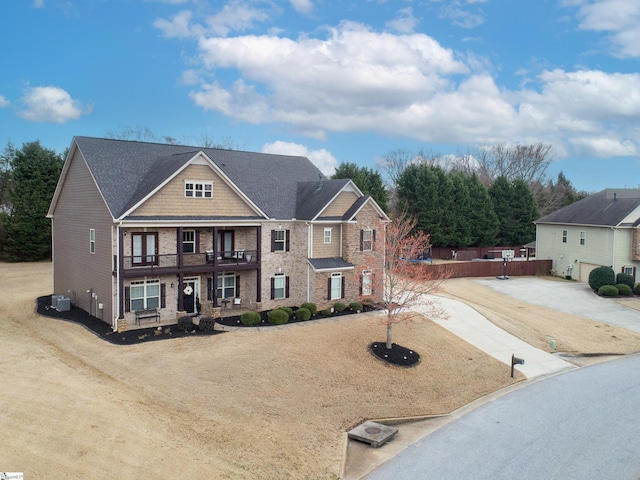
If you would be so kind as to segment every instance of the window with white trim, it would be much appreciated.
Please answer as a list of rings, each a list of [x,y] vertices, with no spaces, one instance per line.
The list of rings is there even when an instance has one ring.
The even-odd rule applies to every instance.
[[[339,271],[331,274],[330,300],[334,300],[342,298],[342,275]]]
[[[581,231],[580,234],[580,245],[585,245],[586,243],[586,231]]]
[[[286,279],[284,273],[277,273],[274,275],[273,290],[273,299],[284,299],[286,296]]]
[[[212,188],[213,182],[209,181],[200,181],[187,180],[185,183],[185,197],[190,198],[212,198]]]
[[[373,290],[372,287],[372,271],[370,270],[366,270],[362,272],[362,295],[365,296],[372,295]]]
[[[362,233],[362,250],[364,251],[368,251],[372,250],[373,235],[373,231],[371,230],[363,230]]]
[[[217,277],[217,299],[230,299],[236,297],[236,276],[235,272],[225,272],[223,273],[219,273]]]
[[[196,253],[196,234],[195,230],[183,230],[183,239],[182,241],[183,253]]]
[[[568,235],[568,231],[566,230],[562,230],[562,243],[567,243]]]
[[[160,308],[160,285],[159,280],[147,280],[145,281],[132,281],[130,288],[130,310],[133,311],[152,308]]]
[[[273,238],[274,251],[285,251],[286,243],[286,231],[284,230],[274,230],[274,240]]]
[[[91,254],[95,254],[95,239],[96,241],[95,234],[95,229],[90,229],[90,252]]]
[[[331,240],[332,228],[324,228],[324,243],[326,244],[330,244],[331,242]]]
[[[635,268],[634,266],[624,266],[623,269],[623,273],[627,274],[628,275],[635,276],[634,274]]]

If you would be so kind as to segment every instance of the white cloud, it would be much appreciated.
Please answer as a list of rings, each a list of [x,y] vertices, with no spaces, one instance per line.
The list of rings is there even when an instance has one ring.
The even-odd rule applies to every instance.
[[[401,33],[413,33],[418,25],[419,23],[418,19],[413,16],[413,12],[411,7],[407,7],[398,11],[398,14],[395,19],[390,21],[386,23],[386,27],[391,30]]]
[[[82,114],[90,112],[90,108],[83,109],[82,105],[76,100],[72,99],[70,95],[64,90],[58,87],[50,86],[44,87],[29,87],[22,98],[24,108],[19,112],[20,116],[29,121],[62,123],[79,118]]]
[[[461,0],[452,0],[441,5],[439,14],[441,18],[445,18],[450,20],[452,24],[463,28],[472,29],[484,23],[484,16],[481,10],[473,11],[469,9],[468,4],[483,3],[485,2],[482,0],[468,0],[464,2]]]
[[[37,9],[44,8],[45,4],[44,0],[34,0],[32,5],[34,9],[35,8],[39,8]]]
[[[596,0],[589,3],[581,1],[568,2],[568,6],[578,6],[578,17],[580,21],[580,28],[584,30],[610,32],[609,39],[612,43],[615,55],[621,57],[640,57],[640,2],[625,0]]]
[[[215,14],[205,16],[201,23],[193,23],[193,12],[187,10],[179,12],[171,20],[161,19],[156,19],[153,24],[155,28],[161,30],[166,37],[171,38],[201,37],[206,34],[224,36],[232,32],[240,32],[252,29],[259,22],[263,22],[269,19],[269,14],[264,10],[257,8],[241,0],[232,0],[226,4]]]
[[[310,14],[313,9],[313,4],[311,0],[289,0],[294,9],[299,13],[306,14]]]
[[[3,95],[0,95],[0,108],[4,108],[9,106],[10,105],[10,101],[6,99]]]
[[[331,153],[324,149],[316,150],[309,150],[306,146],[295,143],[276,141],[276,142],[265,144],[262,149],[263,153],[299,156],[307,157],[324,175],[331,176],[335,171],[339,161],[335,158]]]

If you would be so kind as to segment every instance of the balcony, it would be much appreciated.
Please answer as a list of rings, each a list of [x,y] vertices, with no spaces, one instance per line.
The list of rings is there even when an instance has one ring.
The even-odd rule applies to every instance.
[[[134,256],[123,256],[123,270],[128,271],[147,271],[171,273],[181,271],[211,271],[217,269],[222,271],[240,267],[244,269],[251,269],[256,267],[258,263],[257,250],[236,250],[220,252],[208,251],[204,253],[182,254],[182,265],[180,265],[180,254],[169,254]]]

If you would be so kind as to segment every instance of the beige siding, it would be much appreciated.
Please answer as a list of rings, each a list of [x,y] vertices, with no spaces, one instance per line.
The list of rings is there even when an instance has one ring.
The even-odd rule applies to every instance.
[[[230,187],[207,165],[191,165],[161,189],[131,214],[137,216],[172,215],[229,216],[255,216],[256,214],[238,194]],[[213,198],[185,198],[185,183],[188,180],[213,181]]]
[[[72,159],[53,215],[53,243],[54,293],[69,296],[77,306],[97,316],[110,325],[115,315],[113,308],[115,291],[113,290],[114,280],[112,275],[113,263],[113,224],[111,216],[106,207],[80,154],[76,152]],[[89,253],[89,231],[92,227],[96,232],[96,245],[95,254]],[[96,310],[98,304],[103,304],[104,308]],[[92,297],[95,292],[97,299]]]
[[[320,215],[322,217],[342,217],[354,203],[358,198],[357,194],[354,192],[341,192],[334,200]]]
[[[551,259],[558,275],[563,276],[570,274],[573,278],[584,282],[588,282],[588,273],[596,266],[612,266],[617,274],[621,272],[624,265],[640,267],[640,262],[633,262],[632,257],[632,230],[624,228],[594,227],[551,225],[537,225],[537,238],[536,259]],[[567,230],[567,243],[562,242],[562,230]],[[585,232],[585,245],[580,244],[580,232]]]
[[[330,224],[332,225],[322,224],[317,224],[313,226],[312,258],[328,258],[341,256],[341,224]],[[331,243],[324,243],[324,232],[325,228],[331,228]]]

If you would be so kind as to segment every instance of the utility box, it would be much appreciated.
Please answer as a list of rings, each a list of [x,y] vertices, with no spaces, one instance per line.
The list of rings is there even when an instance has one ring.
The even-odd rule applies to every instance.
[[[63,297],[58,299],[57,306],[57,310],[60,311],[69,311],[71,307],[70,300],[71,299],[67,297]]]
[[[58,295],[55,294],[51,295],[51,308],[57,309],[58,307],[58,301],[63,298],[64,298],[64,295]]]

